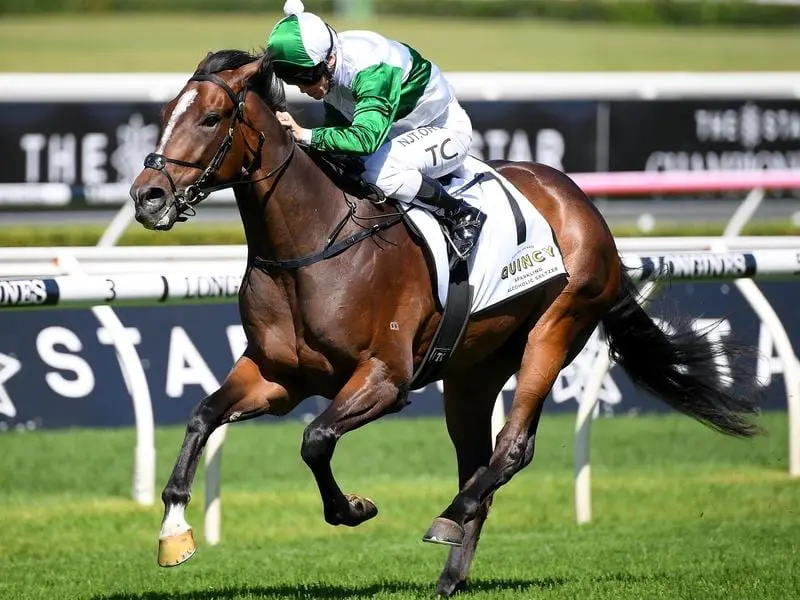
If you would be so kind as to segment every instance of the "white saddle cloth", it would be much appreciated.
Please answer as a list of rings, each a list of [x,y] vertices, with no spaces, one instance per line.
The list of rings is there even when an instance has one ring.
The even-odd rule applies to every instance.
[[[471,314],[479,313],[566,273],[562,257],[549,225],[538,211],[515,187],[496,171],[476,158],[468,157],[462,167],[453,173],[453,180],[447,187],[448,191],[456,191],[474,178],[477,173],[486,173],[482,181],[457,195],[486,214],[487,218],[475,247],[468,260],[469,282],[473,289]],[[424,239],[434,259],[436,267],[436,286],[441,307],[446,302],[449,279],[449,267],[446,242],[439,223],[432,214],[422,208],[414,208],[407,214]]]

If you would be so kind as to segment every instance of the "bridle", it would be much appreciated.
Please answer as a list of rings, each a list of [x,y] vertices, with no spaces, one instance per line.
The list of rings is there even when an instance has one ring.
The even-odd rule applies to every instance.
[[[290,139],[289,150],[277,167],[255,180],[248,179],[259,167],[265,134],[248,122],[245,117],[245,101],[249,88],[245,85],[237,96],[224,80],[214,74],[195,74],[189,81],[208,81],[222,88],[234,104],[235,110],[227,133],[208,165],[170,158],[158,153],[150,153],[145,157],[144,167],[162,172],[169,182],[178,212],[177,221],[184,221],[188,218],[181,215],[195,206],[212,192],[242,184],[250,184],[270,178],[282,172],[290,163],[297,145],[291,138],[291,134],[286,130],[286,134]],[[403,221],[405,211],[393,213],[385,220],[370,227],[365,227],[337,243],[337,237],[347,223],[355,218],[356,204],[344,197],[349,209],[326,241],[325,247],[319,252],[300,258],[276,260],[253,257],[253,266],[266,271],[301,268],[336,256],[352,246]],[[245,143],[252,156],[250,163],[244,170],[241,178],[235,181],[210,186],[206,183],[211,179],[222,164],[232,145],[236,126],[239,122],[259,134],[259,141],[255,150]],[[201,170],[201,174],[196,181],[179,191],[166,168],[169,163]]]
[[[167,179],[174,197],[178,215],[176,220],[185,221],[187,217],[181,215],[195,206],[213,192],[243,184],[255,183],[249,179],[260,166],[262,148],[265,141],[265,134],[248,122],[245,116],[245,99],[250,89],[246,84],[237,96],[227,83],[216,74],[194,74],[188,81],[211,82],[220,87],[232,101],[235,108],[228,131],[208,165],[171,158],[155,152],[148,154],[144,160],[144,167],[162,172]],[[245,139],[245,144],[252,157],[247,166],[243,168],[242,176],[238,180],[214,185],[207,185],[213,178],[225,159],[232,146],[236,127],[240,123],[258,133],[259,139],[256,149],[250,147]],[[166,167],[169,163],[203,171],[193,183],[179,190]],[[256,181],[260,181],[274,176],[287,167],[294,154],[296,144],[291,142],[289,151],[280,164]]]

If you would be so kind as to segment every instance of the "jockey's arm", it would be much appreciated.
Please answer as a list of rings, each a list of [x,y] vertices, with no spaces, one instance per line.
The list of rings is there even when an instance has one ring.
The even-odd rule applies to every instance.
[[[311,146],[320,150],[364,156],[373,154],[384,142],[394,121],[399,103],[402,79],[402,69],[381,63],[364,70],[357,74],[353,82],[352,91],[356,103],[352,122],[347,126],[321,127],[312,129]]]
[[[343,114],[329,103],[324,101],[324,115],[322,127],[324,128],[333,127],[344,127],[349,126],[350,122]]]

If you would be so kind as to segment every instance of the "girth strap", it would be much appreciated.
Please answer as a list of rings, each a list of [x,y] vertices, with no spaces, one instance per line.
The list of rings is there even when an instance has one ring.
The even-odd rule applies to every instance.
[[[409,389],[414,390],[440,379],[440,375],[447,363],[458,347],[469,320],[473,289],[469,283],[467,261],[461,260],[456,263],[450,272],[450,279],[447,298],[441,319],[422,362],[413,375],[409,384]]]

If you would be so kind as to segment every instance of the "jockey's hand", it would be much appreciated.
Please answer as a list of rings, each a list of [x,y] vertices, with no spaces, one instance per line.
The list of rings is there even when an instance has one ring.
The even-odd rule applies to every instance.
[[[276,111],[275,114],[279,122],[284,128],[288,129],[296,141],[306,144],[309,144],[311,140],[311,130],[301,127],[289,113],[287,112]]]

